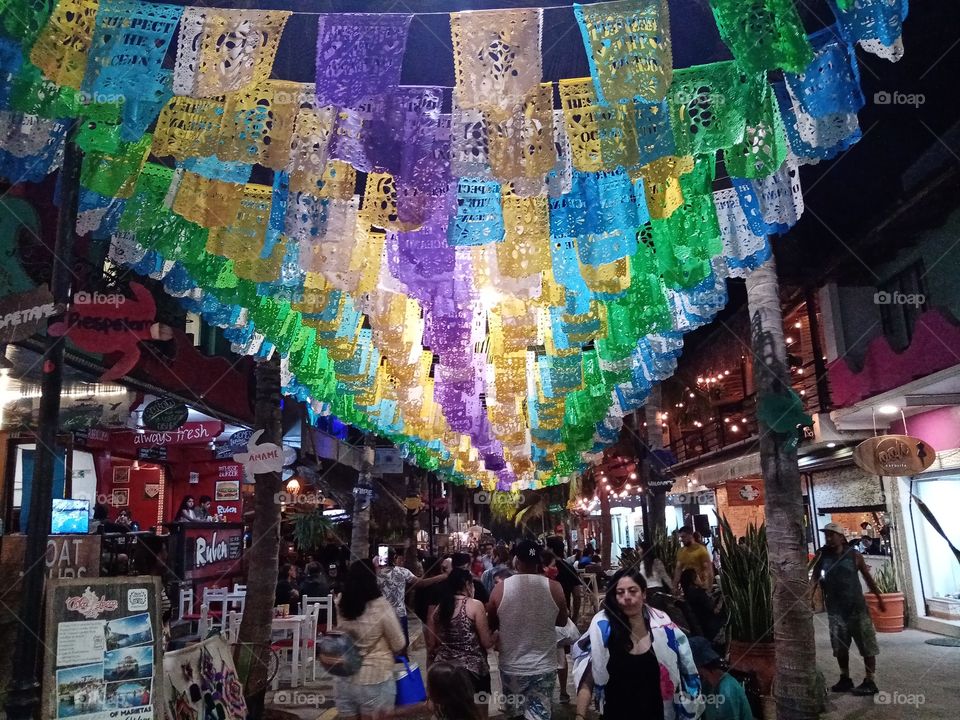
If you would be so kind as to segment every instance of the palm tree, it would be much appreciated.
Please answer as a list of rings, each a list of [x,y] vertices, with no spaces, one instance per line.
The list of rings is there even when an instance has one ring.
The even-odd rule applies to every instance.
[[[662,437],[660,413],[661,405],[661,388],[659,383],[653,385],[644,408],[646,427],[646,477],[649,481],[655,470],[663,470],[652,456],[655,451],[662,449]],[[646,493],[649,511],[648,516],[651,537],[658,537],[666,534],[666,496],[669,488],[658,489],[653,492],[648,485]]]
[[[748,276],[746,282],[757,390],[757,414],[760,431],[760,456],[765,489],[765,510],[769,561],[773,584],[774,639],[776,646],[776,679],[774,686],[778,720],[813,720],[818,717],[819,703],[816,691],[816,653],[812,613],[808,596],[807,552],[803,502],[797,455],[797,422],[804,416],[790,385],[775,263],[772,258]]]
[[[352,519],[352,528],[350,553],[352,561],[369,557],[370,553],[369,531],[370,527],[370,513],[372,497],[372,472],[375,462],[376,435],[368,431],[364,437],[364,442],[358,478],[354,490],[354,509]]]
[[[247,552],[247,580],[248,590],[235,653],[237,665],[246,676],[245,686],[250,717],[261,717],[268,678],[271,633],[279,559],[281,511],[279,495],[281,490],[282,472],[256,474],[251,544]],[[256,363],[255,425],[264,431],[260,441],[282,445],[280,364],[276,353],[271,360]]]

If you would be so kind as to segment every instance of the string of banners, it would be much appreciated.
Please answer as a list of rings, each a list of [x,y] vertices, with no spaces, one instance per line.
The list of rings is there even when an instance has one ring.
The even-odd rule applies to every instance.
[[[898,60],[907,0],[837,0],[834,24],[808,36],[791,0],[710,0],[716,23],[733,60],[675,69],[666,0],[626,0],[573,7],[592,75],[543,82],[540,8],[450,13],[455,88],[399,84],[412,14],[319,14],[314,84],[272,78],[273,61],[291,12],[184,7],[124,0],[0,0],[0,175],[14,182],[39,180],[59,167],[67,134],[83,151],[78,231],[110,242],[110,259],[158,280],[189,309],[222,329],[240,353],[281,356],[285,392],[396,442],[411,460],[459,481],[507,490],[562,482],[618,437],[623,415],[644,404],[650,386],[673,373],[684,334],[710,321],[726,301],[725,278],[743,276],[770,257],[769,236],[788,231],[804,210],[798,167],[832,158],[858,140],[861,93],[855,48]],[[272,185],[250,182],[255,165],[272,171]],[[718,159],[730,180],[718,179]]]

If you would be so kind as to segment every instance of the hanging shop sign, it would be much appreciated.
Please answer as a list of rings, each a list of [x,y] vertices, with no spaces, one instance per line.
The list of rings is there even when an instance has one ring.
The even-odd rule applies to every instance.
[[[936,450],[923,440],[905,435],[883,435],[869,438],[858,445],[853,454],[853,460],[858,467],[871,474],[890,477],[915,475],[928,469],[936,459]]]
[[[399,448],[376,448],[375,453],[375,462],[372,474],[376,476],[380,476],[390,474],[403,474],[403,460]]]
[[[156,308],[152,294],[142,285],[132,281],[129,286],[134,297],[128,298],[123,294],[79,291],[74,295],[65,320],[49,325],[48,332],[54,336],[67,336],[78,348],[99,354],[120,353],[120,358],[101,375],[100,381],[115,380],[133,370],[140,358],[139,342],[146,340],[159,340],[172,338],[170,329],[155,322]]]
[[[0,343],[11,343],[24,340],[41,331],[44,321],[63,312],[65,307],[57,304],[45,283],[33,289],[0,298]]]
[[[727,493],[727,504],[730,506],[756,506],[764,504],[764,491],[762,481],[758,479],[752,480],[728,480],[725,485]]]
[[[212,443],[223,431],[223,424],[220,420],[189,421],[176,430],[162,431],[119,431],[110,433],[109,447],[114,454],[129,457],[137,457],[141,450],[155,451],[159,448],[182,445],[200,445]]]
[[[264,431],[260,429],[253,433],[247,441],[246,451],[238,453],[233,456],[234,460],[244,466],[245,471],[248,482],[252,482],[256,474],[264,473],[281,472],[284,466],[292,464],[296,459],[296,451],[292,448],[272,443],[257,444]]]
[[[189,410],[185,404],[172,398],[160,398],[148,404],[143,410],[141,420],[144,427],[156,431],[166,431],[175,430],[183,426],[187,421]]]
[[[44,654],[42,718],[51,720],[58,718],[131,718],[142,720],[162,717],[161,682],[162,633],[159,579],[151,576],[138,576],[129,578],[80,578],[51,580],[47,590],[45,647],[51,650]]]

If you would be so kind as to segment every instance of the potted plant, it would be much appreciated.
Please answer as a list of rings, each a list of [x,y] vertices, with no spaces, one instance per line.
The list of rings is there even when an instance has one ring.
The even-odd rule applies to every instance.
[[[879,608],[879,598],[872,593],[866,593],[865,598],[870,615],[875,627],[878,632],[901,632],[904,628],[904,594],[899,591],[895,571],[892,563],[888,561],[874,572],[874,581],[880,591],[884,603],[885,611],[881,612]]]
[[[770,695],[775,669],[775,660],[773,636],[772,582],[768,564],[767,541],[765,525],[748,527],[742,542],[737,538],[725,517],[720,522],[718,541],[721,568],[720,587],[729,616],[728,628],[730,665],[740,671],[754,673],[762,695]]]

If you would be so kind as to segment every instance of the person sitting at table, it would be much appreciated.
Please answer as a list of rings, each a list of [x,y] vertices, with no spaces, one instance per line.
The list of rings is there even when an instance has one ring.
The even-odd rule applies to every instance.
[[[330,585],[324,572],[323,567],[319,562],[313,561],[305,566],[306,578],[301,583],[299,587],[299,595],[301,599],[306,598],[326,598],[331,592]],[[331,625],[325,611],[319,616],[318,621],[321,626]],[[308,608],[304,606],[303,610],[306,615]]]
[[[282,564],[279,569],[275,598],[275,606],[288,605],[291,614],[297,614],[300,595],[296,588],[296,568],[290,564]]]
[[[186,495],[182,500],[175,519],[176,522],[195,522],[200,519],[199,512],[196,507],[196,503],[195,498],[191,495]]]
[[[197,519],[204,522],[214,522],[218,520],[218,516],[211,513],[212,499],[209,495],[202,495],[199,500],[199,508],[197,512]]]

